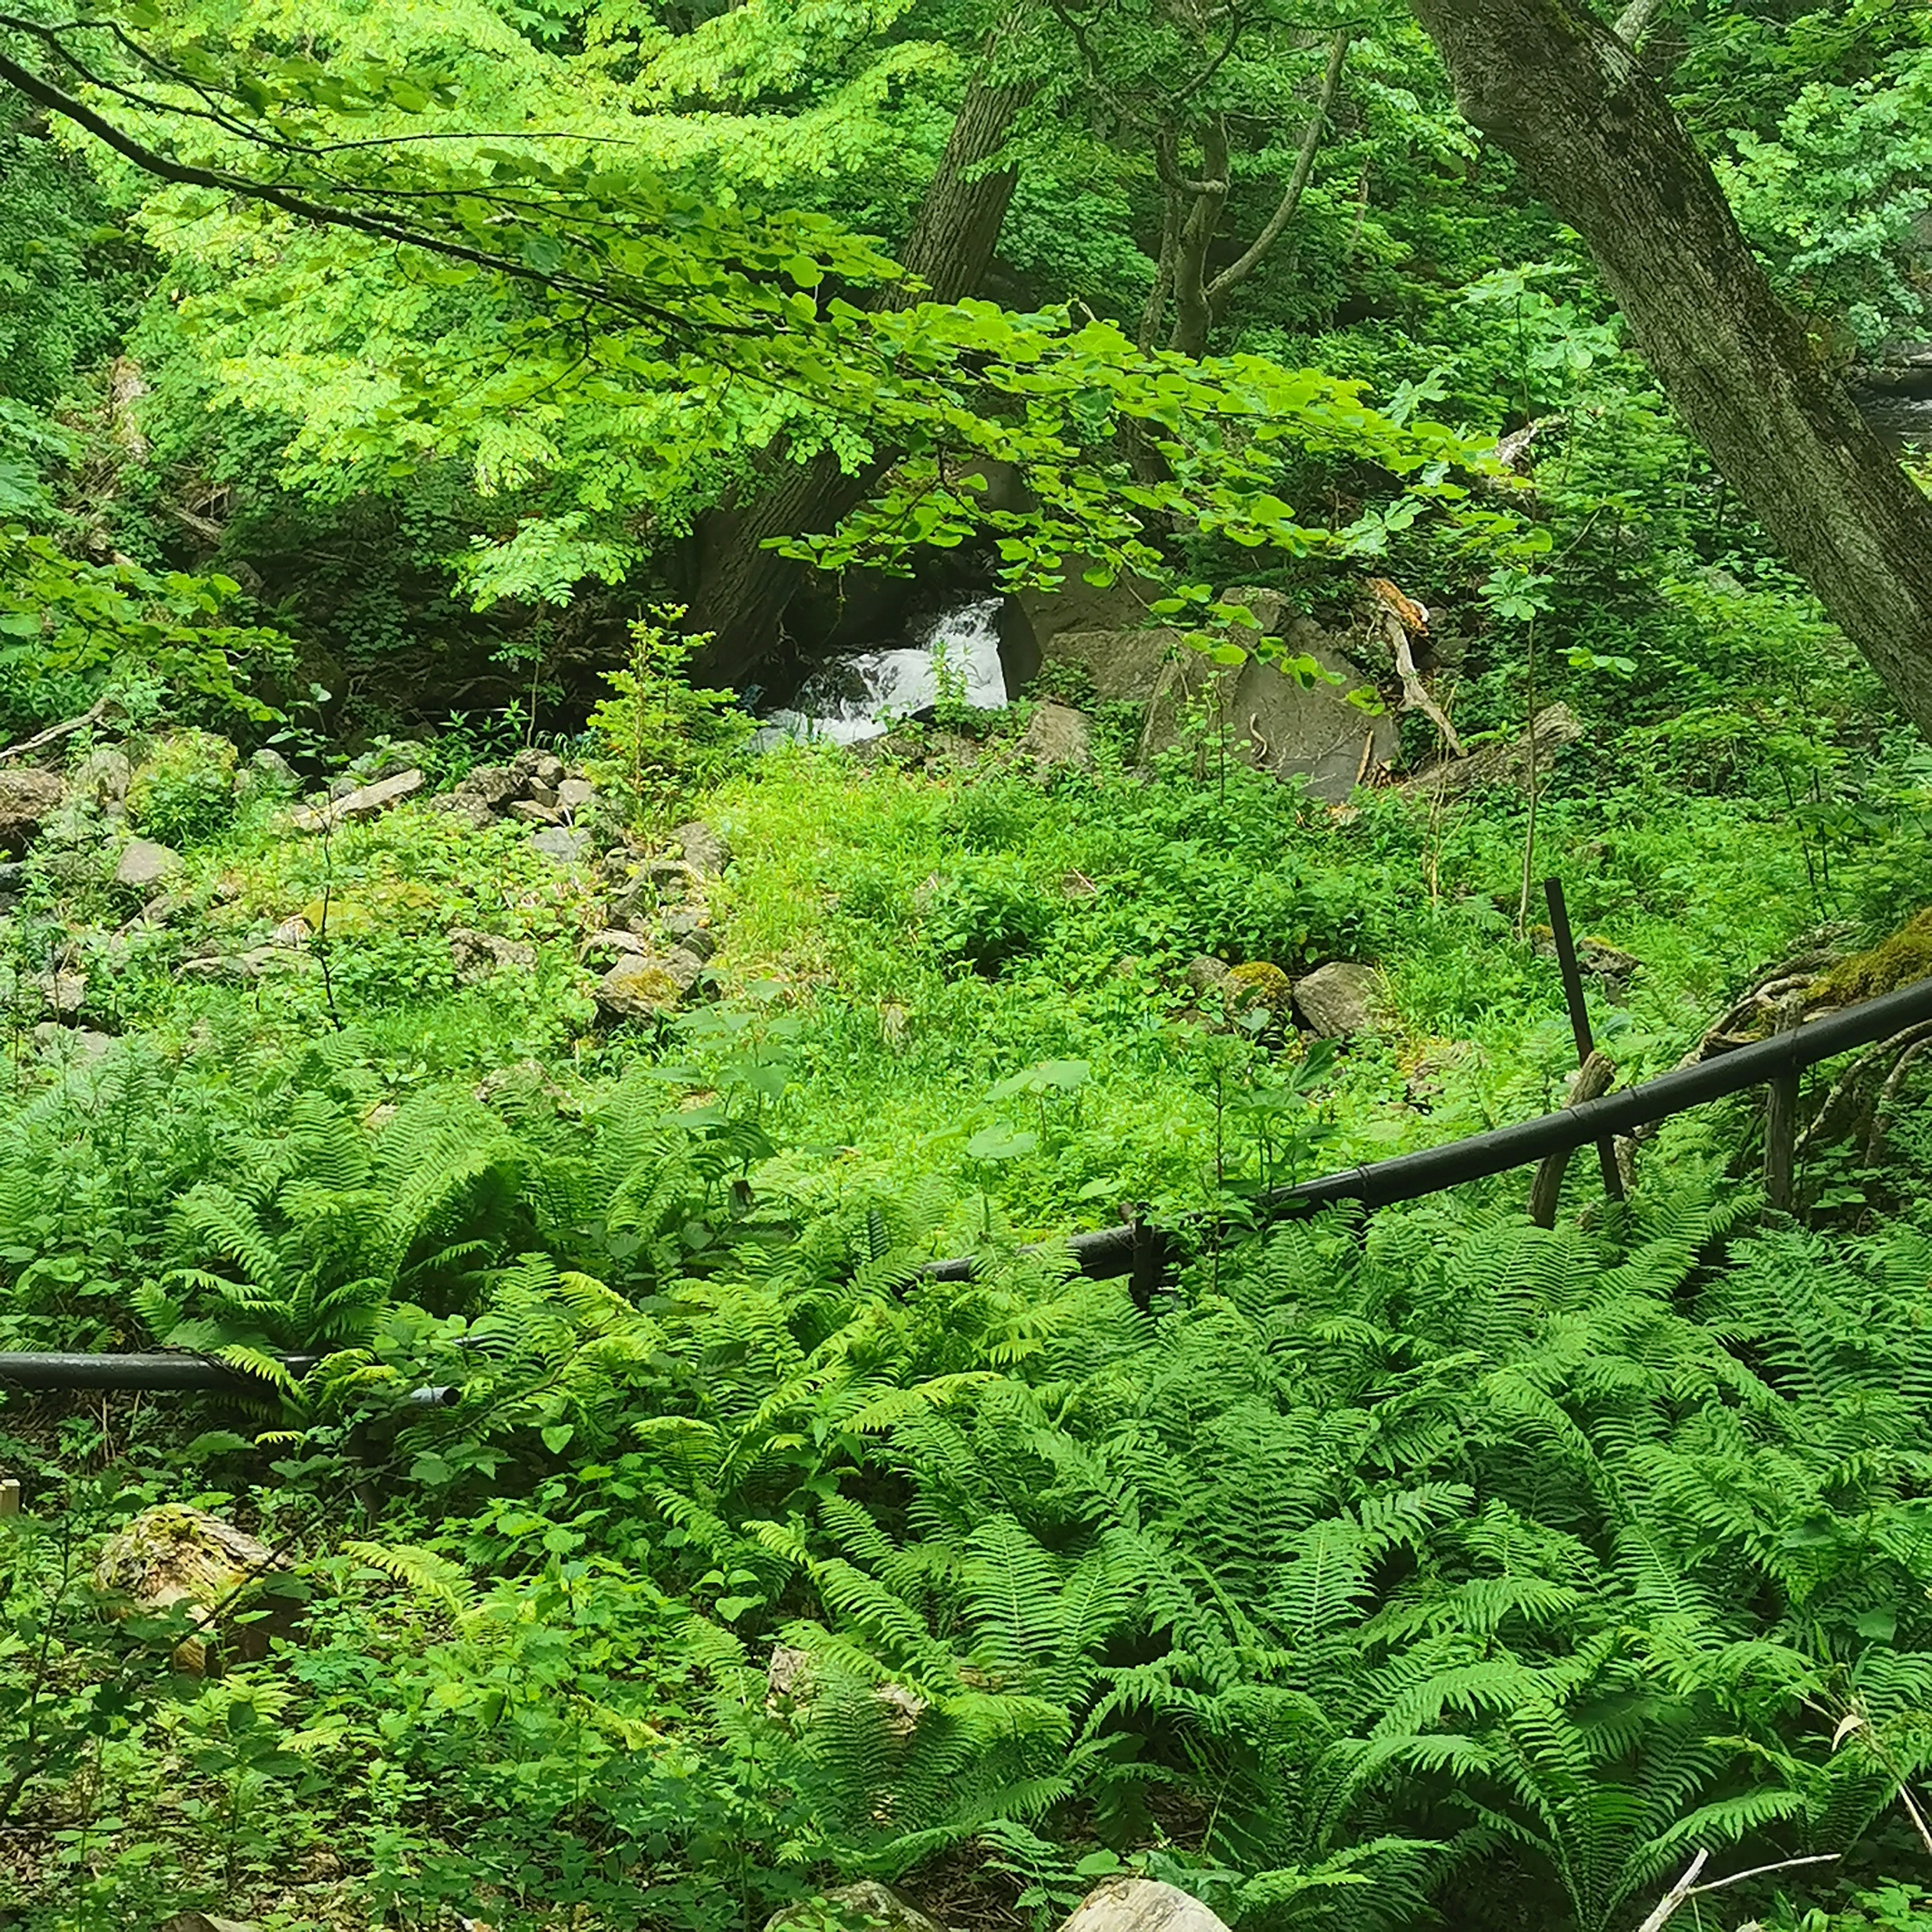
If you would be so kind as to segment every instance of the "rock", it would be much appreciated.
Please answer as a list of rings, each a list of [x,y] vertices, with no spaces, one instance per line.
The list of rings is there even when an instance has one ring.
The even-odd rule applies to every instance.
[[[877,1880],[866,1880],[829,1892],[819,1898],[782,1910],[767,1920],[764,1932],[946,1932],[945,1927]]]
[[[190,1615],[273,1605],[278,1574],[288,1570],[286,1562],[263,1543],[216,1516],[184,1504],[165,1504],[142,1511],[106,1543],[98,1560],[94,1582],[100,1592],[124,1600],[119,1614],[159,1618],[178,1606]],[[272,1624],[280,1622],[280,1634],[286,1634],[289,1618],[286,1604],[280,1616],[231,1626],[226,1639],[244,1659],[265,1655]],[[203,1631],[183,1639],[173,1652],[176,1667],[199,1674],[206,1666],[212,1633]]]
[[[428,747],[414,741],[403,741],[388,745],[355,760],[350,768],[361,784],[370,784],[420,767]]]
[[[1344,1038],[1372,1030],[1374,1023],[1373,998],[1378,976],[1373,968],[1363,964],[1337,962],[1324,966],[1294,984],[1294,1001],[1306,1024],[1321,1037]]]
[[[272,747],[263,747],[253,754],[249,761],[249,770],[266,784],[278,788],[295,788],[298,783],[298,776],[286,758]]]
[[[590,934],[580,946],[580,956],[587,957],[598,954],[618,953],[640,955],[649,951],[643,939],[636,933],[628,929],[605,928]]]
[[[533,779],[526,787],[525,796],[532,802],[539,806],[554,811],[559,804],[558,788]]]
[[[1181,633],[1172,628],[1066,632],[1049,640],[1046,662],[1083,670],[1100,700],[1138,700],[1148,706],[1139,753],[1144,758],[1180,742],[1190,707],[1203,701],[1226,718],[1230,753],[1284,781],[1300,777],[1313,796],[1335,803],[1347,800],[1358,777],[1393,765],[1400,748],[1394,719],[1370,713],[1348,701],[1349,693],[1373,687],[1368,674],[1341,654],[1307,619],[1292,618],[1278,649],[1291,658],[1309,658],[1322,674],[1306,685],[1253,652],[1268,634],[1243,632],[1252,655],[1239,667],[1218,667],[1183,642]],[[1244,590],[1239,598],[1253,608],[1262,593]]]
[[[533,944],[470,928],[457,928],[447,934],[455,978],[458,984],[471,984],[499,970],[534,971],[537,964],[537,950]]]
[[[44,1010],[52,1015],[56,1022],[70,1022],[82,1010],[87,996],[88,982],[85,973],[68,969],[58,969],[32,975],[31,983],[40,992]]]
[[[1404,794],[1432,802],[1438,798],[1452,799],[1486,786],[1498,784],[1523,784],[1528,776],[1532,748],[1537,770],[1544,773],[1562,749],[1585,736],[1585,727],[1566,705],[1558,702],[1538,712],[1532,730],[1502,743],[1485,746],[1465,759],[1443,760],[1403,782],[1400,788]]]
[[[655,884],[646,878],[640,877],[631,880],[611,896],[607,911],[608,922],[613,926],[627,926],[641,928],[648,924],[656,912],[658,896]]]
[[[524,822],[543,826],[554,826],[562,824],[562,815],[550,806],[530,797],[514,800],[508,808],[508,815]]]
[[[1109,1880],[1090,1893],[1060,1928],[1060,1932],[1230,1932],[1224,1921],[1198,1901],[1172,1886],[1142,1878],[1130,1877]]]
[[[234,955],[207,955],[184,961],[177,969],[178,977],[236,984],[250,982],[279,969],[296,970],[314,963],[312,957],[272,943],[258,946]]]
[[[568,776],[558,784],[556,802],[560,809],[573,816],[583,812],[595,804],[597,795],[594,787],[586,779]]]
[[[1221,986],[1228,976],[1230,969],[1226,963],[1218,958],[1205,955],[1195,956],[1183,969],[1183,977],[1197,996],[1204,995]]]
[[[1031,760],[1038,776],[1060,767],[1090,770],[1093,764],[1089,721],[1082,712],[1070,706],[1049,702],[1039,704],[1017,746],[1017,756]]]
[[[733,854],[728,843],[721,834],[701,821],[693,821],[678,827],[671,836],[691,868],[702,878],[720,876],[730,865]]]
[[[590,856],[592,844],[589,832],[553,825],[532,833],[529,842],[533,849],[561,863],[577,863]]]
[[[112,873],[113,884],[150,898],[166,880],[180,872],[183,862],[180,854],[170,848],[157,842],[138,838],[130,841],[121,854]]]
[[[642,876],[661,890],[668,889],[681,893],[701,879],[702,874],[692,866],[682,860],[662,860],[650,862],[643,869]]]
[[[100,746],[88,753],[68,776],[68,794],[106,811],[124,806],[133,774],[133,766],[125,751],[117,746]]]
[[[552,789],[561,782],[566,771],[562,760],[554,754],[527,747],[515,754],[508,768],[519,790],[526,788],[533,782]]]
[[[502,808],[518,794],[521,782],[506,766],[479,765],[472,769],[454,788],[451,796],[476,800],[491,812]]]
[[[1288,975],[1280,967],[1267,962],[1245,962],[1229,968],[1218,984],[1229,1009],[1238,1011],[1263,1008],[1277,1018],[1286,1021],[1292,1008],[1294,988]]]
[[[63,1026],[50,1020],[36,1024],[32,1032],[36,1043],[42,1050],[83,1064],[97,1061],[116,1044],[112,1035],[83,1027]]]
[[[682,948],[707,962],[715,955],[716,938],[701,914],[688,910],[668,914],[659,928],[659,935],[665,944]]]
[[[691,952],[676,948],[662,954],[639,954],[622,958],[602,976],[592,992],[598,1006],[608,1017],[620,1019],[656,1017],[676,1010],[696,985],[704,970],[704,962]]]
[[[305,916],[298,914],[281,922],[271,932],[268,942],[270,946],[293,950],[304,946],[314,936],[314,931]]]
[[[0,848],[16,858],[24,854],[62,802],[64,788],[57,774],[32,767],[0,770]]]
[[[158,1928],[158,1932],[260,1932],[259,1922],[240,1920],[193,1910],[176,1913]]]
[[[421,770],[412,769],[346,794],[323,807],[306,808],[295,814],[292,822],[297,830],[317,833],[343,823],[371,819],[421,790],[426,781]]]

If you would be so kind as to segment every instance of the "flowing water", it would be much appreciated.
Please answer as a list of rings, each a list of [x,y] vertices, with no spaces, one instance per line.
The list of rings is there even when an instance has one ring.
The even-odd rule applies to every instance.
[[[849,744],[882,735],[896,722],[938,702],[944,682],[974,708],[998,709],[1006,704],[1008,694],[999,653],[997,620],[1003,600],[994,597],[961,604],[932,619],[915,642],[904,646],[878,647],[832,659],[814,672],[798,692],[793,706],[767,712],[754,742],[764,747],[789,740],[823,740]]]

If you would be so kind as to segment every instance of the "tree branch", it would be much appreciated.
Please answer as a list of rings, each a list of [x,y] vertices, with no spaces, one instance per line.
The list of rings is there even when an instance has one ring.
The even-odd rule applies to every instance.
[[[1619,39],[1634,50],[1638,47],[1656,14],[1667,4],[1667,0],[1630,0],[1616,20],[1613,30]]]
[[[1339,88],[1353,32],[1344,27],[1334,33],[1318,100],[1282,200],[1250,247],[1209,284],[1207,292],[1210,302],[1217,302],[1253,270],[1292,219],[1309,182],[1330,112]]]

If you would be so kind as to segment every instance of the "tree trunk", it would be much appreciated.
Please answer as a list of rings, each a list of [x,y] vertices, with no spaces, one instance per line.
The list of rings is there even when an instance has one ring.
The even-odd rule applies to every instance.
[[[1892,460],[1772,290],[1714,176],[1659,88],[1645,77],[1630,48],[1571,0],[1412,0],[1416,13],[1446,62],[1464,116],[1516,160],[1531,188],[1584,236],[1661,386],[1721,471],[1921,730],[1932,734],[1932,506]]]
[[[686,622],[691,629],[713,634],[697,673],[714,684],[735,684],[773,647],[784,609],[802,581],[803,566],[764,545],[772,538],[830,530],[862,501],[892,460],[884,453],[850,475],[828,453],[792,463],[779,453],[764,470],[762,488],[701,518],[698,534],[698,574]],[[876,296],[874,306],[891,310],[927,299],[952,303],[974,292],[989,268],[1017,176],[1013,168],[991,169],[1032,88],[975,82],[969,88],[900,259],[919,287],[896,283]]]

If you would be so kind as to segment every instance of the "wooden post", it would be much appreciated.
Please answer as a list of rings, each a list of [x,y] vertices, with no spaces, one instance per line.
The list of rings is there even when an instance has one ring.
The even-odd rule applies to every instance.
[[[1795,1160],[1800,1074],[1796,1069],[1771,1080],[1768,1089],[1763,1178],[1768,1204],[1773,1211],[1790,1214],[1796,1206]],[[1780,1034],[1792,1030],[1799,1023],[1803,994],[1794,992],[1779,1003],[1775,1031]]]
[[[1580,1067],[1586,1067],[1596,1051],[1582,986],[1580,973],[1561,881],[1553,878],[1544,880],[1544,890]],[[1612,1201],[1623,1201],[1625,1192],[1613,1139],[1606,1138],[1597,1143],[1601,1172],[1607,1197]],[[1607,1091],[1608,1076],[1598,1092]]]

